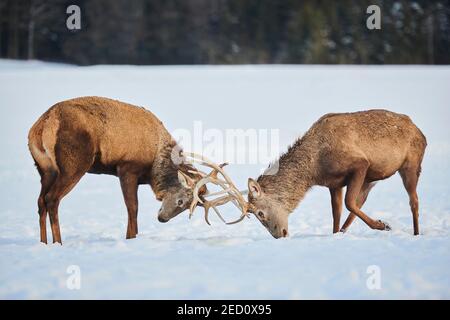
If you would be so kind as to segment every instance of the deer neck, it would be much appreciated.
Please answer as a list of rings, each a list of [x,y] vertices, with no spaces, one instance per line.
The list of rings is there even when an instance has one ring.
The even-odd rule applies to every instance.
[[[265,194],[277,201],[290,213],[296,208],[305,195],[308,190],[315,184],[316,178],[315,173],[318,171],[315,169],[317,156],[316,152],[314,152],[315,148],[307,143],[304,139],[300,139],[292,146],[289,149],[286,153],[282,155],[278,161],[278,171],[272,175],[263,175],[258,178],[258,182]]]
[[[174,163],[173,158],[173,152],[178,150],[182,151],[174,141],[169,141],[171,142],[163,144],[161,148],[157,152],[154,162],[152,166],[151,179],[151,187],[155,194],[157,199],[161,201],[164,197],[167,191],[172,188],[181,186],[178,180],[178,166]]]

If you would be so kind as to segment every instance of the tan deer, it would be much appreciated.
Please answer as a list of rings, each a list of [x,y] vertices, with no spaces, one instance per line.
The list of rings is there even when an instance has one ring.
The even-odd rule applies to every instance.
[[[83,97],[57,103],[41,116],[29,131],[29,148],[41,178],[41,190],[38,200],[38,206],[41,242],[47,243],[46,225],[47,213],[49,214],[53,241],[61,243],[61,239],[58,215],[58,207],[62,198],[71,191],[85,173],[104,174],[114,175],[119,178],[128,213],[127,239],[136,237],[138,230],[137,220],[138,206],[137,190],[140,184],[150,184],[158,200],[163,202],[157,218],[161,222],[165,222],[187,209],[193,200],[193,187],[202,177],[195,168],[185,162],[180,156],[181,150],[161,122],[148,110],[118,101],[99,97]],[[206,192],[206,186],[196,192],[201,195]]]
[[[231,183],[224,186],[226,195],[211,201],[202,201],[196,194],[199,187],[210,181],[218,185],[217,177],[199,181],[194,191],[194,204],[200,202],[205,208],[214,207],[230,201],[237,202],[242,213],[241,218],[232,223],[240,222],[249,212],[253,213],[275,238],[288,237],[288,218],[311,187],[317,185],[329,188],[331,199],[333,218],[333,232],[346,231],[357,216],[361,218],[371,229],[390,230],[389,225],[379,220],[375,221],[365,214],[361,209],[371,189],[377,181],[386,179],[398,171],[409,196],[413,219],[414,235],[419,235],[419,203],[416,189],[421,169],[421,164],[427,143],[425,137],[408,116],[384,110],[371,110],[362,112],[335,114],[328,114],[322,117],[278,159],[278,171],[274,174],[261,175],[257,180],[248,179],[248,203]],[[345,195],[345,205],[351,213],[340,230],[340,222],[343,200],[343,189],[347,187]],[[221,179],[220,184],[226,182]]]

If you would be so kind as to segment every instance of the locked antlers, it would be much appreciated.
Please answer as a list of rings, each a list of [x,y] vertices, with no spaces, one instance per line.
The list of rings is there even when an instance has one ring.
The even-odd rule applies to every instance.
[[[186,158],[188,160],[199,163],[199,164],[210,168],[213,170],[208,174],[200,171],[196,171],[203,177],[195,184],[193,191],[193,200],[190,207],[190,218],[198,204],[200,204],[204,207],[205,213],[205,220],[209,226],[210,224],[208,218],[209,210],[211,207],[222,221],[227,224],[234,224],[243,220],[251,210],[250,205],[242,195],[247,193],[239,191],[230,178],[222,168],[228,164],[225,163],[218,165],[201,155],[184,152],[183,154]],[[218,207],[227,203],[232,202],[241,212],[240,218],[232,222],[226,222],[217,208]],[[213,193],[204,195],[200,195],[199,192],[202,186],[211,183],[222,188],[223,190]],[[212,200],[207,200],[206,197],[211,198],[215,196],[221,196]]]

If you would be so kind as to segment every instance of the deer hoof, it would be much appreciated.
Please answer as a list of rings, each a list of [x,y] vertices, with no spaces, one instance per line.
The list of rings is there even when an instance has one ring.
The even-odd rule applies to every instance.
[[[379,220],[377,221],[382,225],[384,226],[379,230],[390,231],[392,230],[389,224],[383,221]]]

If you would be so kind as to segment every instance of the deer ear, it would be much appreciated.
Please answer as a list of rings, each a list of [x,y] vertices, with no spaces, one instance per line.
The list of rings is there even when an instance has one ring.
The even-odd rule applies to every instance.
[[[186,188],[192,188],[195,184],[195,183],[194,179],[193,179],[181,171],[178,171],[178,179],[182,186]]]
[[[248,181],[248,189],[250,194],[253,198],[257,198],[261,196],[262,191],[260,186],[258,182],[257,182],[251,178],[249,178]]]

